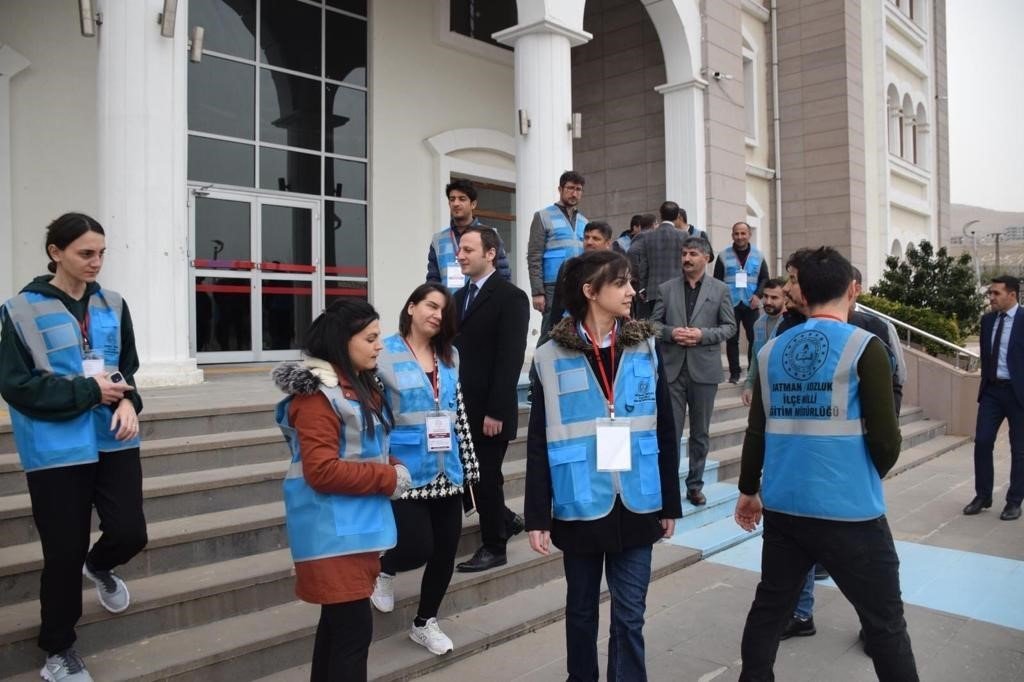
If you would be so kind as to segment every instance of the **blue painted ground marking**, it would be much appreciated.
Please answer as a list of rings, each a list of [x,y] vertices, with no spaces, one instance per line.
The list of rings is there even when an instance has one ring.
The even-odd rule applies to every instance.
[[[896,546],[901,562],[900,575],[904,602],[1024,631],[1024,562],[1005,558],[921,544],[897,541]],[[760,572],[762,538],[757,537],[709,557],[708,561],[755,572]],[[827,580],[817,584],[834,588],[834,582]]]

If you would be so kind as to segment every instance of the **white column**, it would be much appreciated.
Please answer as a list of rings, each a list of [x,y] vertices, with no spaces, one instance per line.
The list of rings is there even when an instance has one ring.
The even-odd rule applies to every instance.
[[[666,199],[675,201],[687,210],[689,223],[706,229],[707,204],[706,195],[706,157],[704,129],[704,91],[708,83],[701,78],[685,82],[665,84],[654,89],[663,95],[665,134],[665,165]]]
[[[515,58],[516,164],[516,211],[517,249],[514,255],[517,263],[525,263],[530,224],[535,211],[557,200],[558,179],[562,172],[572,168],[571,105],[571,47],[584,44],[592,38],[591,34],[547,20],[541,20],[525,25],[518,25],[494,34],[495,40],[514,47]],[[528,273],[525,268],[520,268],[517,284],[526,291],[530,290]],[[518,111],[524,111],[531,122],[525,134],[520,128]]]
[[[140,385],[182,385],[202,382],[203,374],[190,354],[187,250],[186,139],[186,3],[179,3],[176,37],[162,38],[157,18],[163,7],[163,0],[106,0],[103,5],[103,24],[99,27],[98,124],[100,219],[107,232],[107,260],[102,279],[104,284],[122,293],[130,306],[142,367],[137,376]]]
[[[26,58],[9,46],[0,44],[0,274],[0,301],[6,301],[16,293],[13,270],[14,237],[13,232],[10,121],[10,82],[13,77],[30,65]]]

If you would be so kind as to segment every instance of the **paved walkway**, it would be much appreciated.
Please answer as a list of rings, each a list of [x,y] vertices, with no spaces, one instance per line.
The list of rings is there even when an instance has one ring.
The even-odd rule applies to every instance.
[[[964,517],[959,511],[973,496],[972,445],[964,446],[885,482],[890,521],[901,557],[901,576],[909,627],[922,680],[940,682],[970,680],[1001,681],[1024,680],[1024,521],[1005,522],[998,519],[1008,478],[1008,444],[1004,430],[997,446],[996,480],[1001,482],[993,509],[975,517]],[[755,539],[658,581],[650,586],[645,633],[650,680],[706,682],[736,680],[740,669],[740,635],[759,575],[759,540]],[[816,591],[816,636],[782,641],[775,669],[778,680],[801,682],[858,682],[876,679],[870,659],[864,655],[856,637],[860,626],[852,608],[835,587],[820,583]],[[565,679],[564,634],[561,622],[468,659],[422,679],[436,682],[469,679],[545,682]],[[602,605],[602,633],[608,626],[608,605]],[[599,646],[607,647],[604,633]]]

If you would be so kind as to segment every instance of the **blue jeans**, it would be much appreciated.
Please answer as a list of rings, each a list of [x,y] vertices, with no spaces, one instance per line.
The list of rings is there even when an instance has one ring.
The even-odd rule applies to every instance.
[[[562,553],[567,585],[566,614],[567,668],[569,682],[599,680],[597,642],[600,587],[603,568],[611,596],[611,622],[609,630],[607,681],[642,682],[647,681],[643,632],[646,596],[650,580],[652,546],[647,545],[607,554],[592,554]]]
[[[793,615],[803,620],[807,620],[813,616],[815,579],[815,567],[813,565],[808,574],[799,596],[794,610]]]

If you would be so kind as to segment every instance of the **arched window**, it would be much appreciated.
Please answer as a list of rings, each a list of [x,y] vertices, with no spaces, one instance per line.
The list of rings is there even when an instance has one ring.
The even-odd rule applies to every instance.
[[[900,152],[901,157],[908,160],[912,160],[913,156],[913,138],[914,132],[913,127],[914,111],[913,102],[908,94],[903,96],[903,101],[901,111],[901,124],[900,129],[901,133]]]
[[[929,162],[928,155],[929,126],[927,120],[927,114],[923,104],[918,104],[915,115],[914,158],[914,163],[922,167],[927,167]]]
[[[894,84],[890,84],[887,93],[887,114],[888,148],[889,152],[893,154],[901,154],[900,112],[900,100],[898,92]]]
[[[898,259],[903,259],[903,250],[900,241],[897,239],[893,241],[890,250],[890,256],[894,257]]]

